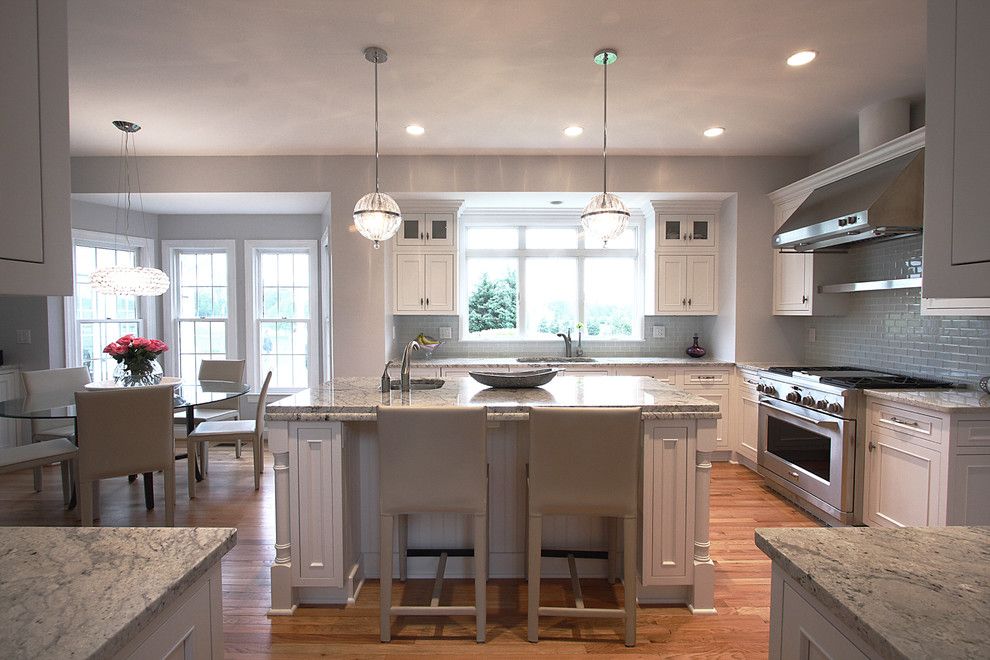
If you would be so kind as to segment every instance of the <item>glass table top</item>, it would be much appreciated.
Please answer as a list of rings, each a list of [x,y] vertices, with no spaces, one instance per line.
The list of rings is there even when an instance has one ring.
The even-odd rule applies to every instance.
[[[33,395],[0,402],[0,417],[38,419],[73,418],[77,415],[74,396],[76,389],[69,389]],[[245,394],[251,390],[249,384],[224,381],[199,380],[193,383],[183,383],[176,386],[174,397],[174,408],[179,409],[186,409],[192,406],[232,399]]]

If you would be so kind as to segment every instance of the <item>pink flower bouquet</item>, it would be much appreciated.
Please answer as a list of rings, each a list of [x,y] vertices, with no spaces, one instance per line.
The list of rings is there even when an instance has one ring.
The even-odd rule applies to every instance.
[[[161,368],[156,359],[158,355],[168,350],[167,344],[161,340],[142,337],[136,337],[132,334],[127,334],[106,346],[103,351],[118,362],[118,366],[115,376],[136,379],[147,378],[156,372],[161,373]]]

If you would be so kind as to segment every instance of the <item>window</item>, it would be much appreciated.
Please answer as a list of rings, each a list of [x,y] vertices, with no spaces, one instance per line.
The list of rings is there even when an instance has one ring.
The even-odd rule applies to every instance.
[[[137,296],[114,296],[97,293],[90,286],[90,276],[96,269],[112,265],[148,265],[150,242],[143,239],[115,240],[113,235],[75,230],[73,240],[74,296],[65,300],[66,330],[66,361],[67,365],[86,366],[94,382],[110,379],[117,364],[113,359],[103,354],[103,348],[123,335],[131,333],[137,335],[149,332],[150,307]]]
[[[249,355],[258,383],[268,370],[273,372],[271,388],[282,391],[300,389],[315,385],[318,373],[318,362],[315,358],[319,337],[316,326],[317,288],[316,241],[282,241],[264,242],[246,241],[249,273],[247,279],[251,282],[253,319],[248,330],[250,346]]]
[[[483,218],[465,220],[462,292],[465,315],[462,337],[481,339],[552,339],[558,332],[575,331],[579,322],[585,324],[584,337],[592,339],[639,339],[641,335],[642,295],[641,254],[639,224],[632,224],[624,234],[604,248],[586,241],[577,222],[528,217],[519,221]]]
[[[166,357],[169,372],[180,375],[185,382],[193,382],[198,374],[200,362],[205,359],[223,359],[236,357],[236,332],[233,277],[234,267],[234,245],[232,241],[163,241],[163,262],[173,283],[165,299],[165,314],[169,324],[165,339],[171,347]]]

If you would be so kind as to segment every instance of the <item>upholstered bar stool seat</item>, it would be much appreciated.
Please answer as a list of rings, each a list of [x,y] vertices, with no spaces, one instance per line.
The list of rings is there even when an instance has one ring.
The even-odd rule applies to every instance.
[[[641,432],[641,410],[637,408],[537,408],[530,411],[530,436],[528,490],[528,640],[538,642],[538,616],[611,617],[625,619],[625,646],[636,646],[636,577],[639,456]],[[542,546],[542,520],[544,515],[590,515],[622,520],[624,609],[585,608],[573,554],[568,555],[576,607],[539,607]],[[611,577],[617,548],[610,538],[609,568]]]
[[[486,620],[487,501],[488,484],[486,450],[486,409],[428,408],[402,408],[380,407],[378,411],[379,462],[380,468],[380,635],[383,642],[391,641],[391,616],[475,615],[478,641],[484,643]],[[393,532],[396,519],[400,519],[400,576],[405,577],[405,516],[418,513],[456,513],[473,517],[475,592],[475,606],[439,606],[446,555],[441,553],[431,604],[422,606],[395,606],[391,603],[393,564]]]

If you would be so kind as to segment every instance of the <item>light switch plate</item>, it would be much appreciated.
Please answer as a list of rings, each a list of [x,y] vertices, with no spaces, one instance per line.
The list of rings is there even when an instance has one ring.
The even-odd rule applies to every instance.
[[[665,326],[659,325],[653,325],[652,328],[652,333],[653,338],[665,338]]]
[[[811,342],[816,342],[816,329],[814,328],[809,328],[808,331],[808,341]]]
[[[447,327],[441,326],[439,329],[439,339],[452,339],[452,331],[451,327]]]
[[[28,329],[20,329],[16,331],[16,343],[21,344],[32,344],[31,331]]]

